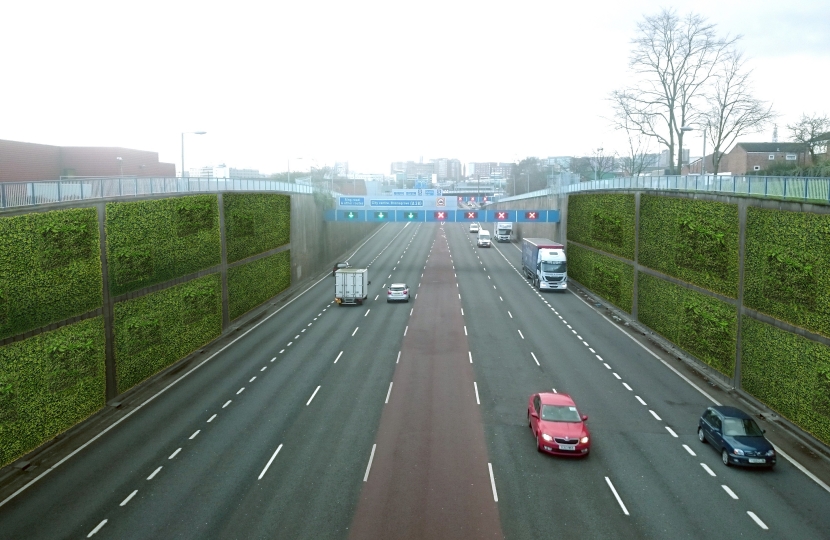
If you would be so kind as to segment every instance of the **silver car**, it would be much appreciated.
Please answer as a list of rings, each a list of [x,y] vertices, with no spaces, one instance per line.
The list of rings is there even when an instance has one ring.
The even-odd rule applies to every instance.
[[[409,290],[408,286],[404,283],[393,283],[388,287],[387,292],[387,303],[395,301],[400,301],[409,302]]]

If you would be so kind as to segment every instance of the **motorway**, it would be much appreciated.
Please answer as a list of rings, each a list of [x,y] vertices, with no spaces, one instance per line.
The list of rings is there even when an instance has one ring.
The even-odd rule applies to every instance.
[[[830,493],[782,457],[774,471],[725,468],[716,452],[697,440],[695,429],[702,410],[727,395],[685,377],[666,359],[628,333],[575,293],[536,292],[520,274],[520,252],[513,243],[480,250],[464,224],[385,224],[348,259],[354,267],[369,267],[371,296],[363,306],[341,307],[333,303],[333,278],[327,275],[261,319],[213,345],[178,373],[149,385],[101,422],[90,422],[87,444],[66,460],[58,454],[0,487],[0,538],[524,538],[552,535],[576,538],[830,538]],[[588,419],[593,447],[588,458],[576,460],[539,455],[526,421],[527,396],[540,391],[569,392]],[[384,302],[386,284],[407,282],[413,300],[399,305]]]

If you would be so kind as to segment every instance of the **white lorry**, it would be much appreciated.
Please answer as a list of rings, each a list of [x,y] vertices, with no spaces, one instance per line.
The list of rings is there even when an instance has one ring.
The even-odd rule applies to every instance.
[[[499,242],[510,242],[512,234],[513,226],[512,222],[497,222],[495,230],[495,239]]]
[[[524,238],[522,242],[522,263],[525,276],[532,280],[533,286],[539,290],[567,290],[567,262],[563,244],[546,239],[538,238]]]
[[[364,268],[340,268],[335,271],[335,302],[341,306],[345,304],[353,304],[362,305],[364,300],[368,297],[368,286],[370,282],[368,279],[368,270]]]

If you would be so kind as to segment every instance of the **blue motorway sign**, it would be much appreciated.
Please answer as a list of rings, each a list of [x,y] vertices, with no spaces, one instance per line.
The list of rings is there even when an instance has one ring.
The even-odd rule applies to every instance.
[[[408,209],[386,209],[381,206],[370,210],[351,210],[347,208],[339,208],[335,210],[327,210],[324,215],[325,221],[349,222],[400,222],[405,221],[428,222],[484,222],[491,223],[500,221],[530,223],[535,222],[560,223],[560,210],[486,210],[440,209],[428,208],[418,205]],[[419,203],[423,201],[412,201]]]
[[[395,214],[394,210],[385,211],[384,209],[379,211],[371,211],[367,212],[367,221],[374,222],[385,222],[396,221]]]
[[[361,210],[337,210],[337,221],[358,221],[360,222],[365,221],[365,211]]]
[[[456,210],[457,215],[456,220],[459,221],[475,222],[483,220],[485,216],[485,212],[476,210]]]
[[[424,201],[417,199],[412,200],[404,199],[399,200],[395,199],[371,199],[369,204],[373,207],[424,207]]]
[[[516,210],[488,210],[486,213],[486,222],[496,222],[500,221],[505,222],[511,222],[516,221]]]
[[[456,210],[434,210],[425,212],[427,222],[452,222],[456,221]]]
[[[393,190],[392,193],[393,196],[402,196],[413,197],[418,196],[418,191],[416,190]]]
[[[425,221],[425,211],[421,209],[417,210],[397,210],[395,213],[396,221],[408,221],[421,222]]]
[[[363,207],[365,204],[365,197],[340,197],[339,200],[340,200],[339,205],[342,206],[356,206]]]

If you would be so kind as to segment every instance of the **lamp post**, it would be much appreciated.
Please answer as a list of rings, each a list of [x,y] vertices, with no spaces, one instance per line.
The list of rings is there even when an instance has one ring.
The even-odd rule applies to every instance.
[[[706,131],[704,128],[703,133],[703,156],[701,162],[701,176],[705,175],[705,170],[706,148]],[[681,126],[681,132],[685,132],[694,131],[695,128],[688,126]],[[682,158],[681,160],[680,166],[682,174]],[[681,149],[681,159],[682,157],[682,147]],[[689,172],[691,173],[691,168]]]
[[[196,132],[181,132],[181,143],[182,161],[181,159],[182,164],[181,177],[184,178],[185,176],[184,147],[184,134],[190,134],[203,135],[207,133],[204,131],[198,131]]]
[[[597,155],[594,170],[594,179],[596,182],[597,178],[597,170],[599,167],[600,160],[601,158],[600,154],[603,152],[604,148],[598,148],[597,151]]]

